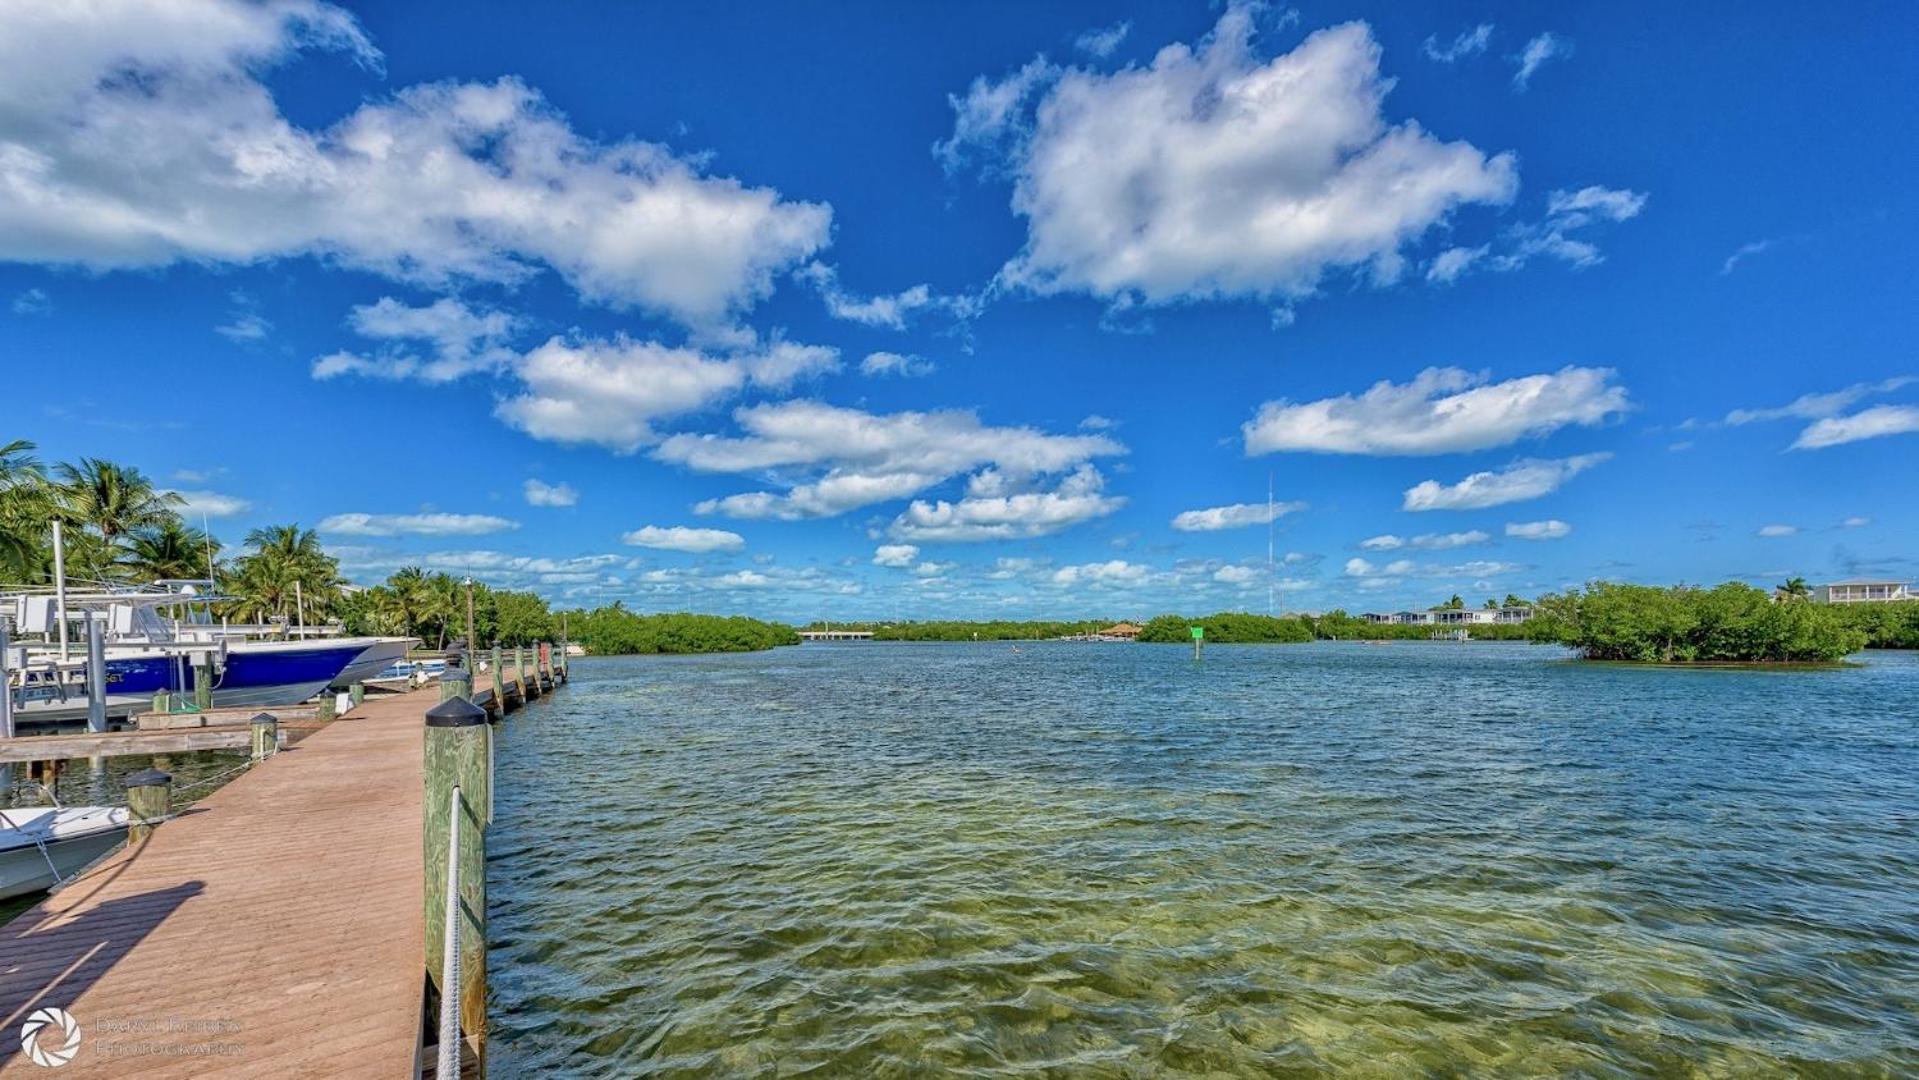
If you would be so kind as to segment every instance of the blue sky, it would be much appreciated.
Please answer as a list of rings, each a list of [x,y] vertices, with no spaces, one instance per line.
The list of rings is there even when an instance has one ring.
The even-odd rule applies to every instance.
[[[1369,610],[1551,591],[1598,577],[1651,582],[1914,574],[1919,370],[1911,348],[1916,225],[1909,190],[1919,29],[1903,6],[1858,4],[1838,13],[1728,6],[1351,5],[644,5],[105,3],[101,19],[53,2],[20,4],[0,45],[0,339],[14,430],[54,460],[92,454],[129,462],[184,493],[229,545],[260,523],[313,524],[363,583],[410,562],[540,591],[561,602],[825,618],[1128,615],[1249,608]],[[1278,512],[1268,572],[1268,480]]]

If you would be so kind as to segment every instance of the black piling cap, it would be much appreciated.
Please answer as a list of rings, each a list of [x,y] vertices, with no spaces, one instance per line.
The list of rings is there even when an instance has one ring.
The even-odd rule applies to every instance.
[[[263,712],[256,715],[249,720],[250,725],[259,726],[273,724],[277,724],[277,718],[272,714]]]
[[[455,697],[434,706],[425,712],[426,727],[461,727],[483,725],[488,721],[486,711],[463,698]]]
[[[173,777],[167,773],[154,768],[148,768],[127,776],[124,785],[128,788],[171,785]]]

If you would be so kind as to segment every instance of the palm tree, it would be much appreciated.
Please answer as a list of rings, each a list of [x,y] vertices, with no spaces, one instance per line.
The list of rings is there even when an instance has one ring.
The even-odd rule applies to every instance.
[[[46,539],[52,508],[41,466],[32,456],[35,445],[25,439],[0,444],[0,573],[6,580],[22,582],[38,578],[46,561]]]
[[[1788,601],[1810,599],[1811,591],[1809,585],[1803,577],[1796,576],[1775,588],[1775,595],[1777,599]]]
[[[408,566],[392,574],[387,581],[388,596],[384,598],[387,604],[386,614],[391,624],[404,634],[423,637],[424,624],[427,620],[432,598],[423,569],[416,566]]]
[[[222,586],[235,599],[234,610],[244,619],[263,620],[273,617],[317,621],[338,601],[342,582],[337,561],[326,554],[315,531],[296,524],[255,528],[244,539],[251,551],[237,559]]]
[[[62,464],[57,467],[59,512],[63,520],[91,534],[101,544],[90,552],[83,548],[82,570],[99,577],[116,576],[124,538],[137,531],[160,527],[178,518],[173,508],[185,502],[178,494],[161,491],[137,469],[94,458],[82,458],[78,464]]]
[[[201,530],[189,527],[176,518],[157,527],[146,529],[132,535],[123,563],[138,578],[148,581],[167,579],[195,579],[208,575],[219,548],[218,543]]]
[[[437,624],[439,648],[446,648],[448,639],[456,633],[463,633],[465,602],[465,593],[459,579],[442,572],[433,575],[429,580],[432,597],[432,611]]]

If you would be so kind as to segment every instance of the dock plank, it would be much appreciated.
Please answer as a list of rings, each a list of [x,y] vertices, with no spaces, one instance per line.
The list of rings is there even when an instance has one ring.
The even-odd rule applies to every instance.
[[[0,1077],[47,1075],[19,1052],[20,1025],[34,1008],[52,1005],[68,1010],[83,1028],[83,1046],[59,1075],[71,1077],[396,1077],[410,1074],[418,1045],[423,976],[422,715],[439,697],[433,687],[366,703],[248,772],[155,831],[146,844],[116,856],[0,929]]]

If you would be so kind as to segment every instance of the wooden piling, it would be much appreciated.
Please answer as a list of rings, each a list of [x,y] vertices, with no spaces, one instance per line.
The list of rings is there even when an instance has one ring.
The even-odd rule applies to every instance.
[[[273,714],[261,713],[253,717],[249,724],[251,739],[251,758],[255,761],[260,761],[278,751],[278,720]]]
[[[356,681],[349,686],[349,695],[352,706],[358,708],[365,700],[365,686],[363,682]]]
[[[464,667],[456,666],[449,662],[440,675],[440,701],[445,702],[456,699],[469,700],[472,692],[471,672]]]
[[[170,813],[172,776],[158,769],[149,768],[128,776],[126,780],[128,807],[130,814],[129,843],[136,845],[145,840],[157,825],[166,819]]]
[[[0,738],[10,739],[16,736],[13,692],[11,687],[10,670],[12,650],[10,638],[11,630],[11,619],[0,615]],[[11,786],[10,772],[4,779]]]
[[[515,646],[515,668],[521,683],[524,698],[529,700],[540,695],[541,689],[536,672],[530,671],[525,646]]]
[[[98,734],[107,731],[106,689],[107,679],[104,639],[105,628],[101,620],[89,614],[87,621],[87,662],[86,667],[87,689],[87,731]]]
[[[448,698],[425,713],[424,786],[425,968],[432,985],[442,994],[458,995],[461,1033],[479,1061],[484,1076],[486,973],[485,936],[485,831],[491,799],[489,732],[484,711],[463,698]],[[459,896],[460,987],[442,987],[448,888]],[[460,822],[454,881],[448,882],[449,856],[456,790]]]
[[[207,655],[203,660],[193,666],[194,678],[194,699],[195,707],[203,711],[212,708],[212,692],[214,680],[214,668],[211,656]]]

